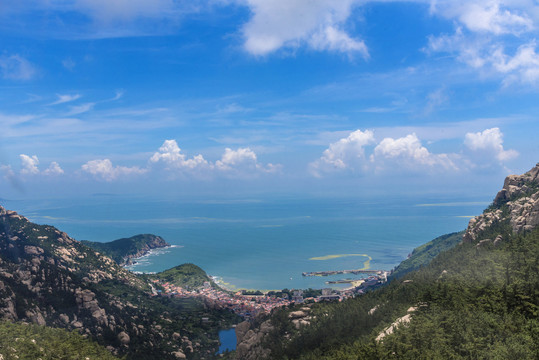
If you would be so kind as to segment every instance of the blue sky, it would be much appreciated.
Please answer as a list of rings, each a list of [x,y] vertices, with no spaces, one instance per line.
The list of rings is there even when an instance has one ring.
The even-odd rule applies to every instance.
[[[493,196],[507,174],[524,172],[539,162],[539,51],[536,38],[539,34],[539,5],[530,0],[413,1],[233,0],[180,1],[174,0],[3,0],[0,9],[0,197],[73,196],[104,192],[147,195],[180,194],[318,194],[339,195],[432,193],[465,196]]]

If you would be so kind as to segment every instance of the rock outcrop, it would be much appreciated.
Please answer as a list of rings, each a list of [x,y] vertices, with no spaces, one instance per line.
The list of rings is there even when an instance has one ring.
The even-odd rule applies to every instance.
[[[270,358],[271,351],[264,347],[270,339],[269,334],[275,330],[270,319],[262,322],[258,321],[253,322],[245,321],[237,325],[236,330],[237,345],[236,350],[236,359],[241,360],[261,360]],[[309,325],[312,319],[310,304],[288,313],[287,318],[296,330]],[[286,333],[279,336],[287,337],[291,335]],[[254,323],[261,323],[256,327]]]
[[[263,343],[266,339],[268,335],[273,329],[270,320],[266,320],[257,327],[254,327],[253,324],[248,321],[244,321],[236,326],[236,336],[237,340],[236,355],[236,359],[241,360],[262,360],[268,358],[270,354],[270,350],[263,347]]]
[[[522,175],[511,175],[506,178],[504,182],[503,189],[497,194],[493,203],[483,214],[470,220],[468,227],[463,238],[463,242],[473,243],[480,242],[480,246],[488,243],[487,239],[481,239],[480,236],[482,232],[495,224],[504,222],[508,222],[513,232],[518,233],[530,230],[539,225],[539,162],[534,168]],[[496,238],[493,243],[499,243],[503,238]]]

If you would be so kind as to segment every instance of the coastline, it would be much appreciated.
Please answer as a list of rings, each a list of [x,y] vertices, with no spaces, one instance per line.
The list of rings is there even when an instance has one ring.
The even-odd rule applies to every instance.
[[[142,259],[147,259],[153,256],[157,256],[165,253],[167,249],[178,248],[182,248],[182,245],[169,245],[161,247],[146,250],[144,254],[136,257],[130,258],[130,262],[126,262],[123,266],[126,269],[135,273],[155,273],[155,271],[146,271],[148,272],[138,270],[134,270],[134,266],[135,267],[143,263]]]

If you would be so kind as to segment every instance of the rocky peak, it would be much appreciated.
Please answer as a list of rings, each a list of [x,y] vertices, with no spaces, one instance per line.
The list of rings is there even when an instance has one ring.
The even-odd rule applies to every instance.
[[[471,219],[463,238],[463,242],[475,242],[480,240],[481,233],[495,224],[508,222],[513,232],[518,233],[525,231],[531,230],[539,224],[539,162],[534,168],[522,175],[510,175],[506,177],[502,190],[498,192],[491,206],[481,215]]]
[[[493,203],[496,206],[500,206],[508,202],[517,198],[525,197],[537,192],[539,188],[539,162],[536,166],[529,171],[522,175],[510,175],[506,177],[503,188],[496,196]]]

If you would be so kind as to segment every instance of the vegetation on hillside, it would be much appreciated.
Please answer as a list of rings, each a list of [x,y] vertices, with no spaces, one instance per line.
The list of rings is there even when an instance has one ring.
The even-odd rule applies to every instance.
[[[440,236],[414,249],[410,257],[399,264],[392,273],[390,278],[394,279],[398,278],[411,271],[419,269],[420,267],[428,265],[438,254],[452,248],[462,241],[464,231],[461,231]]]
[[[384,287],[360,297],[340,303],[318,304],[312,307],[314,318],[311,324],[298,331],[292,327],[287,315],[289,310],[278,312],[271,318],[275,328],[272,338],[264,344],[272,350],[272,357],[276,359],[421,359],[447,358],[458,359],[489,359],[498,358],[539,359],[539,228],[523,234],[513,235],[507,222],[503,222],[486,229],[480,238],[493,238],[501,233],[504,241],[496,246],[492,243],[464,243],[439,254],[429,265],[407,274]],[[414,307],[415,311],[410,312],[412,319],[411,323],[397,326],[397,330],[377,342],[375,338],[398,318],[407,314],[410,307]]]
[[[203,269],[191,263],[179,265],[159,273],[147,275],[148,278],[155,279],[188,289],[194,289],[203,286],[204,282],[208,282],[212,283],[212,281]]]
[[[59,359],[70,360],[88,359],[89,360],[108,360],[119,359],[112,355],[108,350],[89,339],[85,338],[77,332],[68,331],[63,329],[57,329],[31,324],[11,323],[4,321],[0,321],[0,359],[9,360],[34,360],[38,359],[47,360],[55,360]]]

